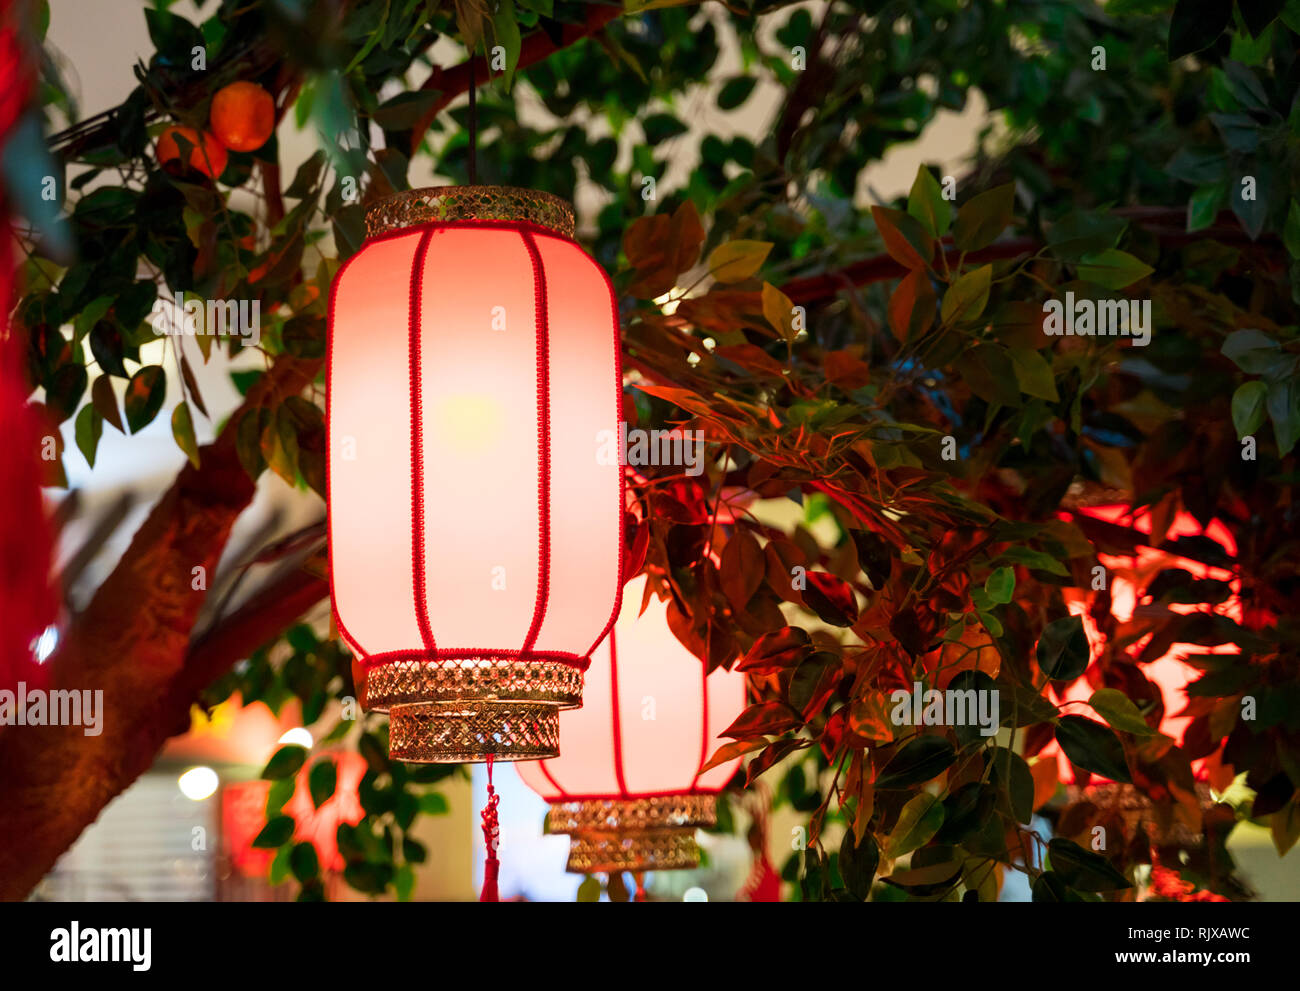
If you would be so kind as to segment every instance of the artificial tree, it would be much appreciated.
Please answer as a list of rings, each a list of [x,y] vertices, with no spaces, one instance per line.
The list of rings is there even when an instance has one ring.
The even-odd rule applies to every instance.
[[[816,12],[756,2],[705,13],[687,4],[524,2],[222,0],[194,25],[156,5],[146,13],[156,50],[122,105],[82,121],[50,60],[34,57],[49,149],[33,129],[14,133],[24,153],[6,160],[6,193],[32,222],[15,316],[39,410],[52,426],[75,419],[77,446],[90,459],[104,423],[136,430],[158,415],[166,369],[136,366],[160,289],[262,301],[265,367],[210,445],[196,446],[191,423],[204,409],[191,380],[173,431],[190,459],[86,607],[73,617],[50,669],[59,680],[105,686],[114,729],[93,740],[60,728],[0,733],[0,894],[21,898],[108,801],[147,768],[166,737],[186,730],[194,701],[302,699],[309,717],[355,692],[345,650],[295,620],[327,595],[322,532],[312,527],[260,555],[304,561],[234,610],[196,625],[209,595],[191,588],[192,568],[213,570],[263,471],[321,493],[320,388],[328,282],[360,242],[364,205],[405,186],[415,157],[457,182],[467,177],[466,111],[451,104],[479,79],[480,178],[572,196],[581,178],[606,200],[583,234],[621,292],[628,422],[704,430],[710,446],[703,475],[644,468],[629,550],[668,594],[674,632],[711,665],[741,665],[762,694],[718,755],[753,754],[740,785],[783,771],[776,796],[809,817],[806,843],[783,872],[802,899],[992,898],[1003,870],[1028,872],[1037,899],[1132,898],[1140,872],[1157,861],[1203,889],[1244,898],[1222,842],[1240,817],[1269,823],[1281,854],[1300,836],[1294,484],[1300,417],[1295,316],[1300,297],[1295,5],[1128,2],[1105,5],[833,3]],[[356,888],[404,893],[422,852],[400,842],[439,772],[386,759],[381,720],[354,735],[371,766],[361,789],[367,819],[338,838]],[[330,136],[286,184],[275,137],[211,175],[159,164],[153,137],[172,124],[204,132],[216,92],[240,81],[262,87],[276,110]],[[1032,811],[1091,827],[1106,814],[1066,809],[1036,756],[1055,735],[1080,774],[1127,780],[1163,814],[1183,817],[1196,841],[1179,851],[1130,834],[1096,852],[1059,837],[1046,853],[1027,825]],[[1231,569],[1239,584],[1243,622],[1222,615],[1219,590],[1155,572],[1150,607],[1091,656],[1060,590],[1086,590],[1096,617],[1109,607],[1092,578],[1097,556],[1144,544]],[[979,93],[1000,121],[959,176],[920,169],[907,200],[863,208],[862,171]],[[780,107],[765,134],[703,137],[699,162],[679,189],[662,184],[690,105],[718,61],[720,28],[738,37],[744,72],[708,92],[723,112],[743,106],[760,78],[781,87]],[[1010,738],[892,725],[886,698],[915,681],[999,690]],[[1142,666],[1157,643],[1233,644],[1188,691],[1196,731],[1182,743],[1147,733],[1163,713]],[[1152,342],[1043,336],[1042,302],[1064,294],[1153,300]],[[1201,802],[1189,762],[1212,752],[1245,776],[1244,800]],[[1057,708],[1046,686],[1083,677],[1130,700],[1118,710]],[[1231,530],[1237,555],[1207,539],[1163,541],[1178,510]],[[1152,531],[1094,521],[1078,509],[1098,500],[1151,508]],[[477,64],[430,65],[430,47],[445,34],[476,53]],[[762,500],[800,503],[806,526],[776,526]],[[516,112],[521,89],[536,94],[554,122],[535,126]],[[34,44],[42,39],[43,2],[11,9]],[[69,211],[61,227],[38,192],[52,173]],[[278,873],[294,871],[293,838],[279,829]],[[321,894],[310,864],[297,871],[305,898]],[[286,780],[303,756],[287,755],[271,770]]]

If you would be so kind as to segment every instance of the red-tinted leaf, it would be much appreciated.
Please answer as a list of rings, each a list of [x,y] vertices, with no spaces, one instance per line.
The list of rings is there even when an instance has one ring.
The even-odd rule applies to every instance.
[[[769,745],[755,758],[748,765],[747,772],[746,787],[750,786],[756,778],[768,770],[791,753],[797,750],[803,749],[811,745],[811,741],[803,739],[778,740]]]
[[[700,773],[729,762],[745,754],[765,747],[768,741],[764,738],[760,737],[755,739],[741,740],[723,744],[701,768]]]
[[[764,579],[765,562],[763,551],[754,536],[746,529],[738,527],[724,548],[721,557],[721,581],[722,587],[733,607],[739,611],[744,609]]]
[[[803,722],[795,711],[783,702],[770,701],[752,705],[726,729],[718,736],[736,739],[742,739],[762,735],[774,735],[802,726]]]
[[[734,669],[740,671],[752,671],[766,674],[794,666],[811,651],[811,642],[808,634],[801,628],[788,626],[764,635],[758,639]]]
[[[844,627],[851,626],[858,616],[858,608],[852,587],[842,579],[825,572],[807,572],[807,585],[803,592],[803,602],[825,622],[833,626]]]

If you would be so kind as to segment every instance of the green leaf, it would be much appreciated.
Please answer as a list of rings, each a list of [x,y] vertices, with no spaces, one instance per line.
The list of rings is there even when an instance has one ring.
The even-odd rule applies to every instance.
[[[115,301],[113,296],[101,296],[89,303],[77,316],[74,321],[74,343],[82,340],[90,331],[105,315],[112,306]]]
[[[197,442],[194,430],[191,414],[187,403],[181,402],[176,406],[171,419],[171,425],[174,438],[178,446],[187,456],[192,466],[199,467],[200,462]]]
[[[1032,817],[1035,785],[1029,766],[1023,758],[1007,747],[994,747],[991,758],[993,766],[993,777],[998,789],[1007,797],[1003,807],[1012,814],[1017,822],[1028,824]]]
[[[1249,374],[1261,374],[1276,379],[1290,372],[1295,367],[1295,357],[1283,352],[1279,343],[1258,329],[1242,329],[1229,334],[1221,349],[1223,354],[1231,360],[1243,371]]]
[[[1041,353],[1030,348],[1010,348],[1009,354],[1015,373],[1016,380],[1021,392],[1027,395],[1053,402],[1060,401],[1050,363]]]
[[[126,420],[131,433],[136,434],[154,419],[162,405],[166,392],[166,378],[164,370],[159,366],[154,365],[142,368],[129,380],[125,396],[125,406]]]
[[[314,764],[309,773],[308,780],[310,794],[315,808],[318,809],[335,794],[337,782],[337,767],[333,759],[324,759]]]
[[[1088,702],[1096,712],[1101,715],[1112,728],[1141,737],[1156,736],[1156,731],[1147,724],[1136,705],[1120,691],[1110,688],[1103,688],[1095,691]]]
[[[922,792],[908,801],[901,811],[896,825],[885,842],[885,854],[891,858],[898,858],[917,849],[930,841],[943,825],[944,809],[942,802],[930,793]]]
[[[1283,231],[1283,238],[1285,246],[1293,259],[1300,259],[1300,202],[1293,198],[1290,202],[1289,208]]]
[[[989,403],[1016,407],[1021,401],[1013,365],[1005,347],[990,343],[983,343],[961,355],[953,364],[955,369],[972,392]]]
[[[445,796],[437,792],[429,792],[420,796],[418,800],[418,806],[421,813],[428,815],[443,815],[449,813],[449,804]]]
[[[1075,211],[1065,216],[1051,226],[1047,233],[1047,240],[1057,258],[1067,262],[1078,262],[1086,255],[1103,251],[1115,246],[1127,227],[1127,221],[1104,212],[1096,211]]]
[[[94,467],[97,446],[103,431],[103,417],[92,403],[83,406],[76,418],[75,425],[75,439],[78,447],[90,466]]]
[[[1061,561],[1046,553],[1023,547],[1013,546],[1002,553],[999,558],[1023,565],[1031,569],[1045,571],[1049,573],[1064,576],[1069,575],[1069,571]]]
[[[1151,274],[1154,269],[1127,252],[1114,248],[1086,256],[1078,268],[1078,274],[1081,279],[1114,290],[1122,289]]]
[[[941,736],[926,735],[908,740],[893,756],[884,767],[875,782],[875,786],[880,789],[903,788],[933,779],[949,767],[956,759],[956,751],[952,744]]]
[[[989,575],[984,584],[984,590],[993,603],[1004,604],[1011,602],[1013,597],[1016,583],[1013,568],[1003,566],[996,569]]]
[[[1038,903],[1043,903],[1083,902],[1082,897],[1067,886],[1060,875],[1052,871],[1045,871],[1034,879],[1031,890],[1031,901]]]
[[[303,883],[316,879],[320,873],[320,867],[319,860],[315,846],[309,842],[299,842],[293,846],[290,856],[290,867],[294,876],[298,881]]]
[[[1212,45],[1228,25],[1231,16],[1232,0],[1177,0],[1171,19],[1168,40],[1168,59],[1172,61],[1185,55],[1200,51]]]
[[[1280,456],[1287,456],[1300,438],[1300,382],[1293,378],[1285,381],[1274,381],[1268,387],[1266,398],[1266,407],[1274,428],[1276,440]]]
[[[880,851],[873,835],[869,832],[864,835],[860,843],[856,843],[854,829],[846,829],[839,850],[839,869],[846,888],[854,896],[865,901],[873,885],[880,858]]]
[[[1204,229],[1212,225],[1227,196],[1227,186],[1223,181],[1202,186],[1195,191],[1189,201],[1187,215],[1187,231],[1192,232]]]
[[[261,777],[267,780],[276,780],[286,778],[296,774],[305,762],[308,752],[306,748],[297,745],[289,744],[280,747],[273,755],[262,772]]]
[[[941,319],[945,326],[975,321],[983,312],[987,304],[991,285],[992,265],[985,265],[979,268],[964,274],[949,287],[943,298],[941,310]]]
[[[1231,406],[1233,422],[1239,439],[1255,433],[1263,423],[1265,414],[1265,398],[1268,388],[1263,381],[1253,380],[1241,384],[1234,392]]]
[[[908,197],[908,213],[923,224],[930,235],[934,237],[941,237],[946,234],[951,224],[952,216],[951,203],[943,197],[941,186],[927,167],[920,165]]]
[[[1061,716],[1055,730],[1055,738],[1070,761],[1082,768],[1118,782],[1132,783],[1121,742],[1112,730],[1098,722],[1079,716]]]
[[[975,251],[990,245],[1012,220],[1015,201],[1015,183],[1008,183],[977,195],[959,208],[952,232],[954,244],[963,251]]]
[[[1037,660],[1041,670],[1052,680],[1069,681],[1081,675],[1087,667],[1090,657],[1089,645],[1081,617],[1072,615],[1051,622],[1044,630],[1038,641],[1036,652]]]
[[[751,74],[731,77],[721,88],[717,97],[717,104],[720,109],[726,111],[733,110],[740,106],[749,98],[757,83],[757,78]]]
[[[493,33],[496,43],[505,49],[505,83],[507,92],[511,89],[515,73],[519,65],[521,49],[521,34],[516,18],[513,0],[506,0],[500,3],[492,21]]]
[[[685,133],[689,128],[676,117],[667,113],[656,113],[643,118],[641,122],[647,144],[654,146],[664,141]]]
[[[707,265],[713,278],[722,283],[736,283],[744,281],[757,273],[773,247],[771,242],[738,239],[723,243],[713,250],[708,257]]]
[[[1049,841],[1048,850],[1052,869],[1064,883],[1079,891],[1092,892],[1114,891],[1132,887],[1131,883],[1106,858],[1085,849],[1070,840],[1058,837]]]
[[[252,847],[260,849],[267,849],[279,847],[286,843],[292,838],[295,828],[295,821],[288,815],[279,815],[270,819],[252,842]]]
[[[267,798],[264,814],[268,820],[281,813],[285,805],[294,795],[296,791],[296,779],[291,777],[274,780],[267,792]]]

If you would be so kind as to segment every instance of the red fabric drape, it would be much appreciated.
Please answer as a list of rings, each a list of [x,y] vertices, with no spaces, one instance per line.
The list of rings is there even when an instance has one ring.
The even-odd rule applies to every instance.
[[[50,536],[40,493],[42,430],[26,401],[28,390],[23,371],[23,335],[10,319],[17,289],[14,268],[14,241],[9,219],[13,203],[0,178],[0,433],[5,449],[0,459],[0,689],[11,688],[19,681],[39,682],[41,670],[33,661],[31,642],[54,620],[56,604],[50,582]],[[0,0],[0,153],[4,148],[24,110],[32,88],[20,41],[9,20],[12,4],[7,0]]]

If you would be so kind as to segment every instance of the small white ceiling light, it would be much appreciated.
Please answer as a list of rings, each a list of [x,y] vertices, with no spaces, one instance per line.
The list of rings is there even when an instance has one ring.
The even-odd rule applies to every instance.
[[[211,768],[206,766],[200,766],[189,769],[178,777],[178,785],[182,793],[188,798],[196,802],[206,800],[215,793],[219,784],[218,774]]]
[[[278,742],[282,745],[295,745],[300,746],[306,749],[311,749],[314,743],[313,737],[309,731],[302,727],[297,727],[287,731],[280,737]]]

